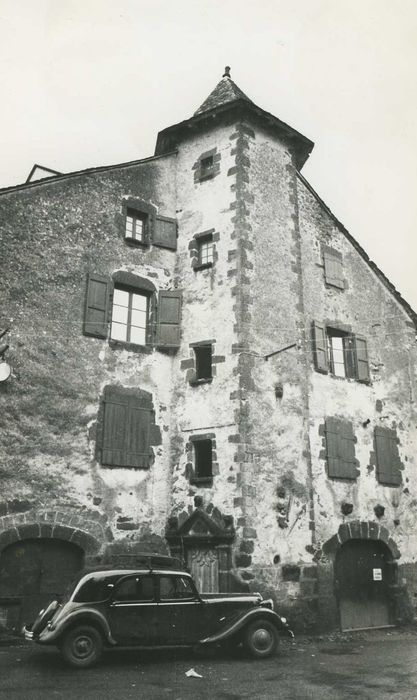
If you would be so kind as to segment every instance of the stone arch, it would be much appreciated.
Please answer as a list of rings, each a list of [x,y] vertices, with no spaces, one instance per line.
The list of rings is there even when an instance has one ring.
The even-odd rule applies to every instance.
[[[0,518],[0,554],[9,545],[19,541],[44,538],[67,541],[79,546],[84,551],[86,558],[97,555],[107,542],[113,539],[111,531],[107,524],[107,518],[96,511],[75,512],[71,511],[51,511],[32,511],[10,515]]]
[[[387,546],[394,560],[400,559],[401,554],[395,542],[390,535],[388,529],[378,523],[371,521],[352,521],[340,525],[337,533],[323,544],[323,553],[328,556],[334,557],[336,553],[345,542],[354,539],[381,541]]]

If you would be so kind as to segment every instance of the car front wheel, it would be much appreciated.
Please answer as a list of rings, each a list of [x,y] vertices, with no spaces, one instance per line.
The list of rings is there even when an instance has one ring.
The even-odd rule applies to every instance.
[[[251,656],[258,658],[265,658],[273,654],[277,647],[278,643],[278,634],[276,629],[272,623],[267,620],[258,620],[251,623],[246,629],[244,639],[244,646]]]
[[[74,628],[68,631],[60,643],[60,647],[61,653],[66,662],[75,667],[80,668],[86,668],[97,662],[101,655],[103,646],[102,636],[98,630],[91,626],[83,625]]]

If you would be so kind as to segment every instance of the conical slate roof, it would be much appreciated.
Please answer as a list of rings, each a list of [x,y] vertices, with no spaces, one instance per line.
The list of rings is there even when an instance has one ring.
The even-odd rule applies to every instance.
[[[224,75],[214,89],[193,115],[196,116],[230,102],[241,99],[253,104],[252,102],[232,80],[230,76],[230,68],[226,67]]]

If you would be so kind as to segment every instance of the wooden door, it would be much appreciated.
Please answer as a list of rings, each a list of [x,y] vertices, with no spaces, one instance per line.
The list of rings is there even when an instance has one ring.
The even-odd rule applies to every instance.
[[[390,625],[388,586],[389,571],[387,564],[389,553],[382,543],[368,540],[352,540],[343,545],[337,556],[335,569],[336,585],[338,591],[341,626],[342,631],[372,628],[386,627]]]
[[[65,541],[50,539],[36,539],[17,542],[7,547],[0,555],[0,597],[20,605],[18,620],[14,623],[20,625],[33,621],[42,607],[64,593],[70,581],[76,572],[82,568],[83,562],[83,552],[78,546]]]
[[[187,553],[187,562],[197,588],[200,593],[215,593],[219,592],[219,567],[217,550],[213,548],[208,548],[201,547],[197,548],[190,548]]]

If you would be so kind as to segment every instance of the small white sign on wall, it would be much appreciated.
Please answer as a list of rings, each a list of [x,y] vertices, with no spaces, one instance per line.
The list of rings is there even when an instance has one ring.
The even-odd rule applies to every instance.
[[[381,581],[382,579],[382,569],[380,568],[374,568],[373,571],[373,580],[376,581]]]

